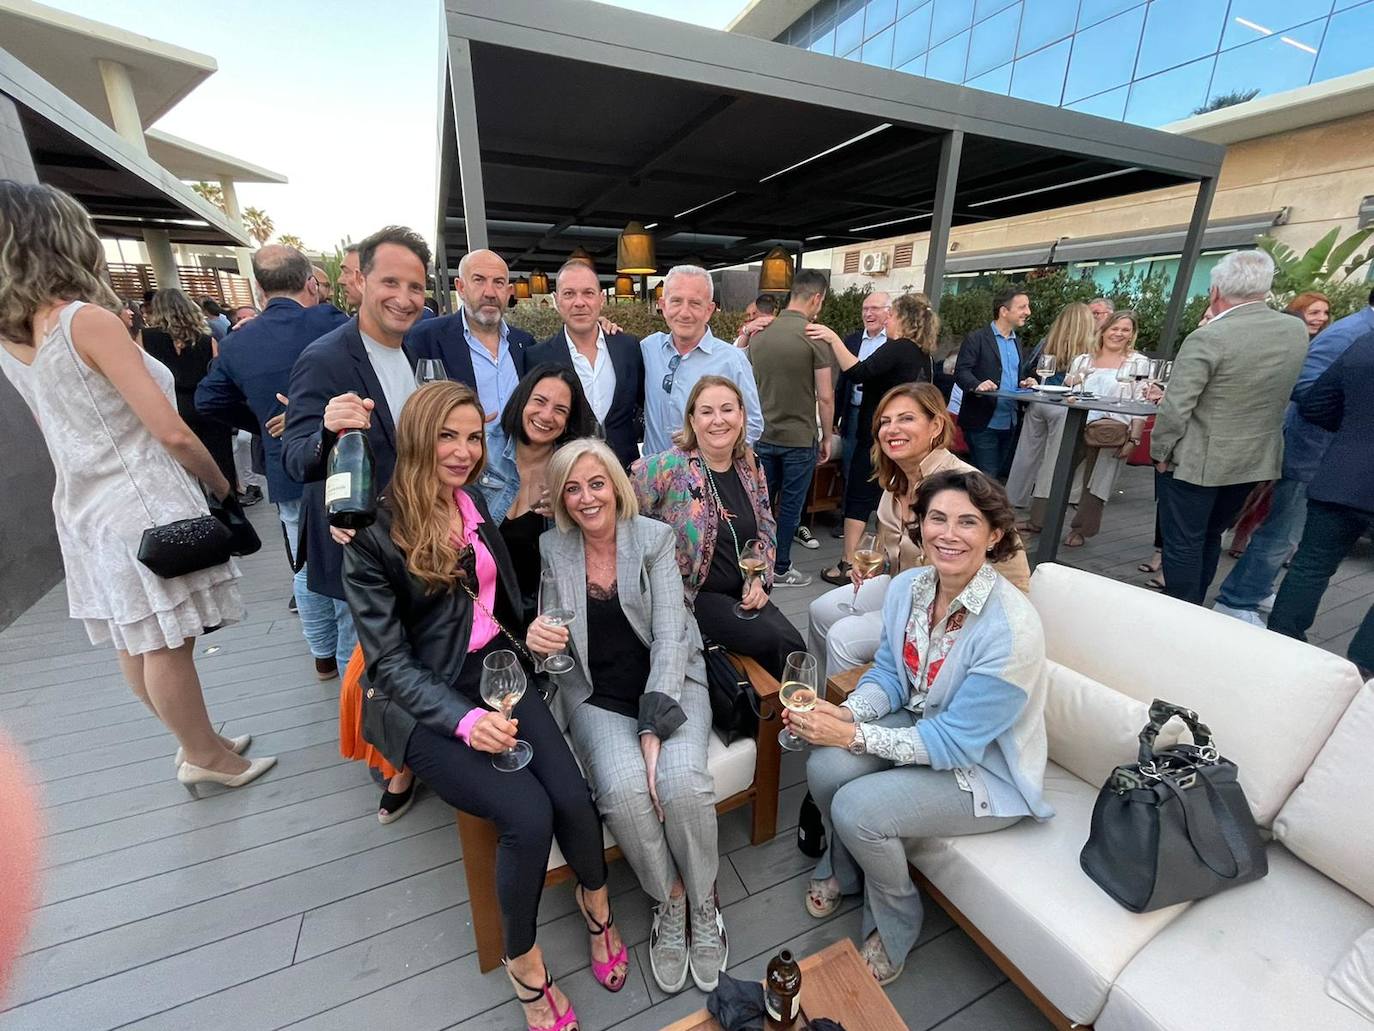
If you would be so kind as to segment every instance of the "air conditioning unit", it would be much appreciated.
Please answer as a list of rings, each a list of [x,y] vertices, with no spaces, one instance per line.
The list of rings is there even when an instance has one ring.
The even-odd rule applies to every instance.
[[[860,269],[863,274],[871,276],[885,275],[889,270],[891,259],[891,253],[885,250],[875,250],[862,253],[860,263]]]

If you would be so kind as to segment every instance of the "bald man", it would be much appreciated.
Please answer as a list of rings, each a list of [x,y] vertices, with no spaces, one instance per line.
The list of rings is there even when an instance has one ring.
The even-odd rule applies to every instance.
[[[492,250],[480,250],[467,253],[460,263],[456,286],[463,304],[460,313],[430,319],[416,325],[407,336],[406,347],[414,358],[437,358],[442,360],[450,378],[468,384],[476,391],[487,419],[488,448],[501,448],[500,415],[528,366],[525,348],[534,346],[534,337],[505,323],[504,313],[513,288],[506,262]]]

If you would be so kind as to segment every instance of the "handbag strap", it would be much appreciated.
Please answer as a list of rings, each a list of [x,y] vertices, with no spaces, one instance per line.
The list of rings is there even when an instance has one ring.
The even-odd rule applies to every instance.
[[[473,602],[497,627],[499,631],[507,637],[521,655],[536,668],[537,673],[543,666],[527,649],[500,621],[495,615],[480,599],[467,583],[465,577],[459,576],[458,581]]]
[[[1157,698],[1152,703],[1149,712],[1149,722],[1141,731],[1138,737],[1140,743],[1138,761],[1143,766],[1153,763],[1155,757],[1154,746],[1158,734],[1164,725],[1172,718],[1176,716],[1184,721],[1192,733],[1195,745],[1206,750],[1212,740],[1210,728],[1199,720],[1195,711]],[[1212,748],[1212,757],[1215,758],[1215,750]]]
[[[1203,770],[1194,773],[1207,795],[1207,804],[1203,805],[1198,792],[1182,788],[1173,776],[1162,777],[1162,783],[1180,802],[1185,834],[1195,854],[1213,873],[1225,880],[1234,880],[1248,875],[1254,868],[1254,859],[1241,836],[1235,821],[1216,787]],[[1228,865],[1223,857],[1230,857]]]

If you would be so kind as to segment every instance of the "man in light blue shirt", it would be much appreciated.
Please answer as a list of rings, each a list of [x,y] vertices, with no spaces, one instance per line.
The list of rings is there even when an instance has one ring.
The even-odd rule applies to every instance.
[[[713,283],[709,273],[699,266],[682,265],[672,268],[665,279],[662,311],[670,332],[652,334],[640,341],[644,361],[645,413],[644,455],[654,454],[671,449],[673,434],[682,429],[688,393],[703,375],[720,375],[737,384],[742,392],[747,420],[746,439],[751,447],[763,432],[762,412],[751,367],[743,351],[711,334],[708,323],[716,307],[713,301]]]

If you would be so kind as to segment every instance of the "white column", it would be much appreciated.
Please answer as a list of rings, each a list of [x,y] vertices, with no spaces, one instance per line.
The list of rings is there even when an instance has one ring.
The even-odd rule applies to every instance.
[[[97,62],[104,86],[115,129],[119,135],[136,147],[139,152],[146,154],[147,150],[141,120],[127,66],[121,63],[100,58]]]
[[[230,222],[237,228],[243,228],[242,215],[236,192],[234,179],[223,175],[219,180],[222,190],[226,214]],[[235,247],[234,251],[240,274],[246,278],[256,298],[257,290],[251,263],[251,251],[247,248]]]
[[[143,232],[144,243],[160,289],[167,287],[182,288],[174,256],[167,231],[146,228]]]

